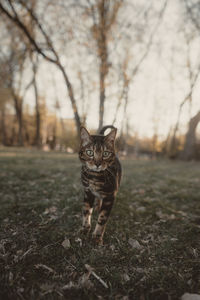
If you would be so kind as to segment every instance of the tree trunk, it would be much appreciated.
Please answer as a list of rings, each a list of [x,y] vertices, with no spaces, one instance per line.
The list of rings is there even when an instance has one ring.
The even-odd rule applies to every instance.
[[[18,119],[19,130],[18,133],[18,144],[19,146],[23,146],[24,145],[23,136],[23,121],[22,112],[22,108],[20,105],[18,112],[18,117],[17,115]]]
[[[12,92],[14,101],[16,114],[18,125],[18,140],[17,142],[19,146],[23,146],[24,143],[23,138],[23,117],[22,106],[22,102],[19,98],[18,96],[17,96],[13,93]]]
[[[75,121],[77,130],[77,134],[80,139],[80,129],[81,123],[75,98],[74,99],[74,94],[72,86],[69,80],[64,68],[63,67],[60,63],[61,62],[57,62],[57,65],[60,70],[62,73],[68,90],[68,94],[71,101],[72,107],[74,114]]]
[[[32,60],[33,72],[33,83],[35,98],[35,103],[36,121],[36,131],[34,143],[36,145],[39,147],[40,147],[41,143],[41,137],[40,132],[41,124],[40,109],[39,104],[38,89],[36,79],[36,75],[37,69],[36,62],[35,64]]]
[[[99,132],[103,126],[104,109],[105,97],[105,75],[101,70],[100,72],[100,95],[99,112],[99,127],[98,125]]]
[[[106,17],[106,13],[105,2],[106,1],[102,0],[99,5],[98,10],[99,8],[99,14],[98,37],[97,41],[98,51],[98,55],[100,59],[99,74],[100,99],[99,106],[99,124],[98,128],[100,131],[103,126],[104,111],[105,97],[105,82],[106,76],[108,72],[108,59],[107,38]]]
[[[128,104],[129,88],[129,80],[124,77],[124,102],[125,102],[124,105],[123,116],[121,126],[121,131],[125,130],[124,129],[124,126],[127,121],[127,110]]]
[[[183,151],[181,155],[181,158],[184,160],[190,160],[195,158],[195,154],[196,136],[195,134],[197,126],[200,121],[200,111],[190,120],[189,124],[188,133],[187,131],[185,143]]]
[[[2,144],[6,146],[7,144],[7,135],[5,123],[5,108],[3,107],[1,111],[1,128]]]

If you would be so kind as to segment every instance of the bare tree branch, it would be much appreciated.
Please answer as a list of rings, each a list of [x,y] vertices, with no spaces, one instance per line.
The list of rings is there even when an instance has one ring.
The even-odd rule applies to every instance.
[[[26,26],[22,23],[13,6],[10,0],[7,0],[11,7],[13,12],[14,12],[14,16],[3,6],[1,2],[0,3],[0,8],[3,13],[13,22],[16,23],[19,28],[23,31],[25,35],[28,39],[31,44],[33,45],[37,52],[41,55],[47,60],[53,63],[57,62],[53,59],[52,59],[45,54],[36,42],[34,38],[31,35]]]
[[[132,72],[132,73],[131,77],[133,78],[137,73],[140,67],[147,56],[149,52],[152,45],[153,40],[156,33],[161,22],[162,22],[163,16],[167,6],[168,0],[165,0],[164,4],[159,14],[159,16],[156,24],[150,36],[149,40],[147,44],[146,49],[136,66],[134,68]]]
[[[30,32],[24,23],[21,21],[19,16],[14,8],[14,7],[11,0],[7,0],[7,1],[11,8],[14,14],[13,16],[2,4],[2,2],[0,2],[0,10],[3,13],[22,30],[25,35],[28,39],[30,43],[41,56],[48,61],[56,65],[61,72],[65,81],[68,91],[69,96],[74,114],[77,130],[78,135],[79,135],[80,127],[81,123],[75,98],[74,99],[74,94],[73,90],[72,85],[64,68],[60,61],[59,56],[52,43],[49,36],[47,34],[40,23],[38,19],[31,9],[26,5],[24,1],[19,0],[19,1],[27,11],[30,15],[32,19],[37,25],[40,32],[44,38],[46,42],[49,49],[55,57],[54,59],[45,54],[36,41],[36,39],[32,36]]]
[[[191,19],[197,30],[200,32],[200,25],[197,21],[195,17],[194,19],[194,15],[193,15],[191,7],[188,5],[188,1],[184,0],[185,6],[189,16],[190,16]]]
[[[200,75],[200,63],[197,70],[197,71],[194,76],[190,77],[190,90],[187,95],[186,95],[181,103],[180,103],[179,107],[177,120],[176,124],[174,128],[171,144],[171,152],[174,153],[175,146],[176,142],[176,136],[179,126],[181,114],[183,107],[187,101],[191,99],[193,92],[195,86],[198,79]],[[191,73],[191,70],[190,71]]]

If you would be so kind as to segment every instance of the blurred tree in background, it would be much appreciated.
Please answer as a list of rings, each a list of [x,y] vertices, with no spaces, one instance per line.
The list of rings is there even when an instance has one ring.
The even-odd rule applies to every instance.
[[[196,93],[198,88],[200,68],[198,56],[198,48],[200,44],[200,2],[196,0],[177,0],[172,3],[168,0],[145,2],[147,1],[109,0],[71,0],[67,1],[37,0],[0,0],[0,39],[1,43],[0,56],[0,140],[3,145],[35,146],[50,149],[73,151],[77,149],[80,124],[86,124],[93,129],[96,125],[100,129],[103,125],[112,124],[119,128],[118,145],[123,154],[144,155],[155,157],[161,154],[174,158],[190,159],[198,158],[200,152],[198,138],[199,110]],[[146,94],[146,103],[137,97],[142,91]],[[145,81],[147,69],[152,69],[152,76]],[[174,94],[175,100],[166,105],[166,101]],[[177,26],[170,31],[169,27],[171,23]],[[143,126],[147,134],[139,133]],[[167,127],[162,121],[167,118]],[[147,115],[151,111],[151,121]],[[161,88],[166,91],[161,95]],[[151,79],[154,83],[151,89]],[[152,100],[148,104],[149,96]],[[138,119],[138,126],[134,119]]]

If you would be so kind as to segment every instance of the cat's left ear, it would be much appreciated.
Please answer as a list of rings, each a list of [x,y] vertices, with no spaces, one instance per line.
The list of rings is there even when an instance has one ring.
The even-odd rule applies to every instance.
[[[83,126],[81,126],[80,131],[81,144],[84,146],[85,146],[91,142],[91,137],[89,133],[85,127]]]
[[[115,128],[116,129],[112,129],[112,130],[109,134],[105,136],[105,142],[114,147],[116,135],[117,133],[117,129]]]

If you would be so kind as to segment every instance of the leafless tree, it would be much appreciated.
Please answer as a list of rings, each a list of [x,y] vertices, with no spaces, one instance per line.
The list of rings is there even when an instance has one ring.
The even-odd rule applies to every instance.
[[[123,63],[121,64],[118,72],[121,73],[121,78],[122,84],[121,93],[119,93],[117,107],[116,105],[116,110],[114,115],[113,124],[115,123],[117,118],[117,114],[121,105],[123,105],[122,129],[122,132],[127,118],[127,110],[129,102],[129,94],[130,86],[134,81],[140,70],[151,49],[156,34],[163,19],[164,14],[166,10],[168,1],[165,0],[162,5],[160,10],[155,17],[156,21],[152,29],[146,33],[147,37],[147,41],[142,43],[143,48],[141,53],[132,59],[131,60],[131,56],[130,49],[126,47],[124,51],[125,55],[123,59]],[[148,17],[146,15],[152,8],[150,5],[144,12],[144,19]],[[141,42],[136,40],[133,41],[135,46]],[[130,41],[132,39],[130,33],[128,33],[127,37]],[[148,23],[148,20],[145,21]]]
[[[3,14],[21,30],[24,34],[34,51],[36,51],[40,55],[47,61],[54,64],[59,69],[63,76],[68,92],[74,114],[78,135],[81,123],[78,111],[76,100],[74,94],[73,88],[67,73],[62,63],[58,52],[54,44],[51,39],[50,35],[45,28],[42,23],[39,19],[35,11],[33,11],[31,4],[30,6],[31,1],[27,1],[19,0],[16,6],[16,1],[10,0],[1,1],[0,2],[0,10],[2,14]],[[22,13],[23,12],[28,15],[31,20],[34,24],[34,26],[37,30],[38,34],[42,39],[42,41],[37,37],[33,35],[30,29],[27,25]]]
[[[196,132],[196,128],[200,121],[200,111],[198,111],[190,120],[189,122],[188,129],[185,140],[184,148],[181,154],[181,158],[185,160],[195,159]],[[193,30],[196,29],[198,35],[199,34],[200,34],[200,2],[197,0],[184,0],[185,7],[186,11],[186,16],[187,16],[190,23],[192,24]],[[194,88],[199,78],[200,74],[200,63],[197,67],[195,73],[191,71],[191,66],[189,62],[188,64],[189,71],[190,87],[190,91],[181,104],[179,111],[180,113],[182,108],[182,106],[186,103],[184,102],[188,101],[192,102],[192,96]]]
[[[178,114],[177,120],[174,128],[173,133],[171,140],[170,151],[170,156],[174,156],[176,154],[177,150],[177,144],[176,146],[177,140],[177,134],[179,127],[179,126],[182,110],[186,103],[189,103],[189,111],[191,114],[191,108],[193,96],[193,91],[199,78],[200,74],[200,63],[198,67],[194,69],[193,69],[191,64],[190,51],[191,45],[193,38],[193,36],[188,36],[188,35],[183,28],[183,30],[186,44],[186,65],[188,73],[189,89],[188,93],[187,94],[179,105]]]
[[[186,136],[184,148],[181,154],[181,158],[184,160],[188,160],[195,159],[196,157],[196,128],[200,121],[200,111],[198,111],[190,120],[187,133]]]
[[[106,79],[109,69],[111,65],[109,61],[109,52],[108,47],[110,36],[111,30],[116,22],[117,17],[119,9],[122,4],[122,0],[111,1],[109,0],[104,0],[92,1],[88,0],[89,8],[89,14],[91,14],[93,22],[93,25],[91,29],[92,35],[96,43],[97,52],[97,56],[99,60],[99,125],[99,129],[103,127],[104,109],[105,101],[106,97],[105,92],[106,94]]]
[[[25,52],[19,53],[21,52],[17,52],[12,49],[12,51],[8,56],[3,58],[4,62],[4,63],[1,64],[3,73],[1,74],[1,78],[3,75],[3,84],[4,88],[8,89],[13,100],[18,124],[18,145],[22,146],[23,144],[23,97],[20,95],[21,89],[22,78],[24,69],[24,65],[26,56]],[[16,80],[16,74],[18,74],[19,80]]]
[[[30,57],[32,65],[32,69],[33,77],[32,82],[34,91],[35,99],[35,105],[36,123],[36,128],[35,139],[34,144],[40,147],[41,143],[41,138],[40,133],[41,125],[40,108],[39,99],[39,95],[37,81],[38,62],[38,57],[36,56],[35,58],[31,53]]]
[[[3,87],[1,86],[3,86],[1,78],[1,75],[0,78],[0,135],[1,133],[0,137],[1,143],[6,146],[8,143],[7,137],[6,120],[6,105],[10,96],[9,91]]]

